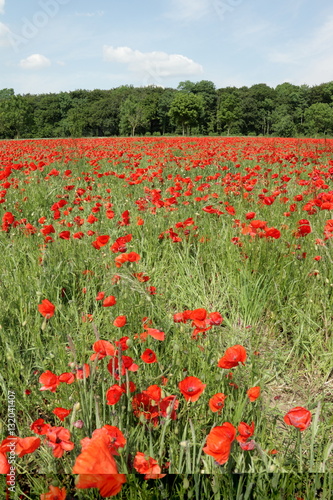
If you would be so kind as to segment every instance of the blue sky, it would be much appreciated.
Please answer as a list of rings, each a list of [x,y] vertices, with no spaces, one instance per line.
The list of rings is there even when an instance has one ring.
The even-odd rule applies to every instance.
[[[207,0],[0,0],[0,88],[14,88],[16,94],[57,92],[81,89],[108,89],[127,84],[136,86],[157,85],[176,88],[181,81],[211,80],[219,88],[229,86],[250,86],[257,83],[265,83],[273,87],[286,81],[296,84],[314,85],[333,80],[333,2],[327,0]]]

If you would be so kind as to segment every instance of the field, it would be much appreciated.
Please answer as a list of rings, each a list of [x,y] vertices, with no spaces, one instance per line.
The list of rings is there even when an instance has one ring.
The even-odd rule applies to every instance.
[[[292,499],[333,498],[333,140],[262,138],[189,138],[140,138],[1,141],[0,146],[1,261],[0,268],[0,382],[2,403],[0,413],[0,489],[8,492],[2,497],[34,500],[95,499],[113,496],[123,499]]]

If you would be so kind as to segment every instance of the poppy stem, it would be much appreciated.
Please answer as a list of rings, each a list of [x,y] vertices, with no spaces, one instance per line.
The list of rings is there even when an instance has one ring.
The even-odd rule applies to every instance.
[[[298,428],[297,430],[298,435],[297,438],[297,443],[299,451],[299,473],[303,473],[303,469],[302,450],[302,437],[301,432]]]

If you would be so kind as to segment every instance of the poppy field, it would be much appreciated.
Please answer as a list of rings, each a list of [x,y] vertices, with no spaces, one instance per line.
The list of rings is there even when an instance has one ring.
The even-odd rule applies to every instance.
[[[0,142],[0,263],[0,391],[0,489],[7,492],[2,498],[50,500],[116,498],[137,499],[181,498],[290,499],[333,498],[333,140],[316,139],[248,138],[143,137],[139,138],[71,139],[4,141]]]

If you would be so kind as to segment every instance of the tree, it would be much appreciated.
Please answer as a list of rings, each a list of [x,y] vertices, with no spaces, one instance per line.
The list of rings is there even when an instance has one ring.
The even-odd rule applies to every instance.
[[[296,127],[291,114],[289,114],[289,108],[287,104],[282,104],[276,107],[276,108],[272,113],[272,131],[279,137],[291,137],[295,136],[296,132]]]
[[[143,126],[147,124],[147,114],[144,108],[143,100],[137,96],[131,94],[122,104],[120,110],[120,132],[127,135],[129,127],[132,136],[134,136],[136,130],[139,126]]]
[[[333,131],[333,109],[329,104],[325,103],[317,103],[311,105],[305,112],[305,126],[309,134],[324,134],[329,133]]]
[[[15,138],[20,138],[23,131],[27,124],[30,115],[29,110],[29,105],[22,95],[15,95],[10,92],[6,92],[4,98],[0,102],[0,127],[1,133],[4,137]]]
[[[218,131],[226,131],[228,136],[231,132],[234,133],[239,133],[240,129],[242,112],[241,105],[241,101],[237,89],[229,87],[227,91],[220,94],[218,103],[217,114],[217,127]]]
[[[171,106],[169,111],[169,115],[171,119],[174,123],[182,128],[182,134],[185,135],[185,129],[188,135],[190,127],[198,124],[200,118],[204,112],[204,104],[202,96],[189,93],[179,92],[172,101]]]

